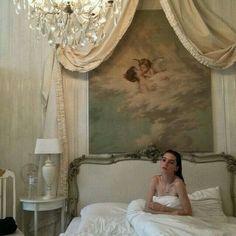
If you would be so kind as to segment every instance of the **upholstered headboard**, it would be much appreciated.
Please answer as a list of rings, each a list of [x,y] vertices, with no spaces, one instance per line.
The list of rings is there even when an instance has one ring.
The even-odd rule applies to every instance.
[[[160,151],[156,148],[152,146],[144,150],[131,154],[95,155],[83,156],[75,159],[70,165],[69,170],[69,188],[68,211],[71,217],[77,216],[80,209],[86,205],[97,202],[124,202],[128,203],[132,200],[140,198],[146,198],[149,181],[152,176],[160,173],[159,168]],[[236,193],[234,181],[236,170],[236,160],[232,156],[225,154],[204,154],[182,153],[182,157],[183,173],[189,194],[194,191],[210,187],[220,186],[223,203],[223,209],[227,215],[236,215],[235,202]]]

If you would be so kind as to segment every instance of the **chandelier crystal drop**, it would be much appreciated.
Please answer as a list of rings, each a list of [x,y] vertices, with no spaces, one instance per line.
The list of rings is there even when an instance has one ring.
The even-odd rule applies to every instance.
[[[98,46],[102,42],[105,37],[104,27],[108,19],[113,21],[113,26],[116,26],[119,16],[120,16],[122,0],[13,0],[17,14],[24,10],[28,10],[28,16],[30,28],[38,30],[44,35],[47,35],[49,44],[53,45],[59,44],[63,47],[67,46],[78,47]]]

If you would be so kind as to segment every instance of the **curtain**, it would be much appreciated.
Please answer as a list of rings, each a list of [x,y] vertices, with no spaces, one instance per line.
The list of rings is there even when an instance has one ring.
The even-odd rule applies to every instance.
[[[176,34],[183,45],[192,55],[196,60],[205,65],[214,69],[226,69],[235,63],[236,59],[236,32],[229,27],[220,17],[216,15],[208,8],[204,5],[204,1],[198,0],[160,0],[161,5],[171,26],[172,26]]]
[[[44,130],[44,137],[58,137],[61,141],[63,149],[63,152],[60,159],[60,164],[58,184],[58,193],[67,196],[68,192],[67,178],[69,159],[68,153],[69,153],[68,147],[64,101],[62,66],[71,71],[87,72],[97,67],[112,54],[112,52],[128,28],[134,16],[138,4],[138,0],[133,0],[131,1],[125,0],[122,5],[120,18],[118,19],[116,28],[113,24],[113,19],[112,21],[108,19],[105,28],[105,38],[102,44],[96,47],[92,45],[86,48],[76,48],[64,47],[66,48],[59,47],[50,55],[46,63],[42,91],[43,103],[46,109],[46,116]],[[55,132],[55,127],[57,127],[57,132]]]
[[[62,77],[61,66],[58,62],[56,58],[55,51],[51,51],[45,65],[44,78],[42,88],[42,99],[45,110],[45,118],[43,132],[43,138],[59,138],[63,150],[63,154],[59,158],[61,159],[53,159],[59,168],[59,173],[57,174],[58,184],[58,189],[52,189],[60,194],[67,194],[67,179],[68,157],[68,149],[66,129],[65,122],[64,95],[63,90],[63,82]]]
[[[136,10],[138,4],[138,0],[134,0],[130,1],[126,0],[122,2],[121,14],[116,26],[115,28],[113,24],[113,20],[107,21],[106,25],[104,30],[106,35],[103,43],[98,47],[92,46],[85,48],[78,48],[80,47],[74,49],[70,47],[64,47],[66,48],[59,47],[57,51],[57,58],[60,63],[67,69],[71,71],[87,72],[97,67],[105,60],[109,57],[116,46],[124,34],[131,23]]]

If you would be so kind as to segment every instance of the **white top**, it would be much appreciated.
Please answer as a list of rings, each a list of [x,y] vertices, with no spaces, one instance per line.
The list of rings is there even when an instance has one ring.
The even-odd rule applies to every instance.
[[[178,197],[176,196],[153,196],[153,202],[159,203],[168,207],[179,208],[180,208],[180,201]]]

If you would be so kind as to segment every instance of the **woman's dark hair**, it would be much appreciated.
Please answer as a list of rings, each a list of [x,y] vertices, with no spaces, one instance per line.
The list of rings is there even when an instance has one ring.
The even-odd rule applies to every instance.
[[[167,153],[169,153],[175,156],[176,158],[176,165],[178,166],[178,170],[176,171],[176,175],[183,180],[184,183],[184,179],[182,173],[182,164],[181,157],[180,153],[179,153],[176,151],[169,149],[170,150],[166,150],[162,155],[162,156]]]

